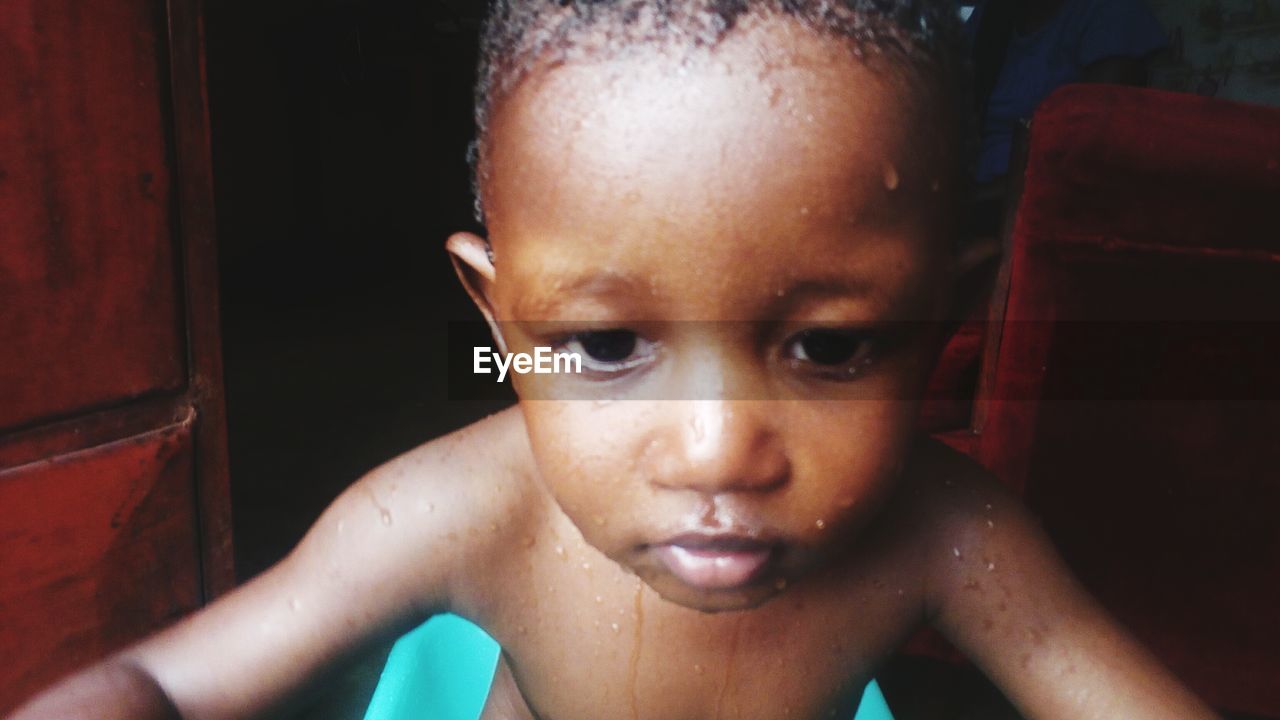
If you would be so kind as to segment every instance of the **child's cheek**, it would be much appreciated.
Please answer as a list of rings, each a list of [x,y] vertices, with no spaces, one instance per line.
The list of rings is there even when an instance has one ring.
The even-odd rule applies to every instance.
[[[627,459],[628,448],[633,439],[628,429],[636,427],[636,422],[619,422],[618,414],[629,415],[635,420],[636,403],[614,403],[609,405],[587,400],[548,401],[522,401],[534,454],[539,470],[548,489],[571,517],[592,511],[593,506],[608,504],[625,493],[626,469],[635,465]]]
[[[874,515],[901,473],[903,462],[913,434],[915,403],[888,399],[855,401],[798,403],[789,419],[794,476],[793,483],[807,515],[813,515],[814,528],[819,531],[841,525],[860,525]]]

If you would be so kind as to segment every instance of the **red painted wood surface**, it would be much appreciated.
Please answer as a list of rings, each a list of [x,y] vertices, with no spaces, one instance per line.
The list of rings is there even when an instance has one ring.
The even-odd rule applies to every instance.
[[[0,395],[0,431],[162,390],[179,389],[186,380],[185,346],[180,319],[181,301],[172,231],[174,227],[167,75],[161,60],[166,46],[163,3],[152,0],[7,0],[0,5],[0,177]]]
[[[198,606],[201,599],[195,494],[193,490],[192,415],[184,422],[135,438],[0,472],[0,614],[0,715],[59,676],[161,627]]]
[[[197,0],[6,0],[0,3],[0,238],[0,658],[0,713],[57,678],[157,629],[233,585],[216,266],[200,10]]]

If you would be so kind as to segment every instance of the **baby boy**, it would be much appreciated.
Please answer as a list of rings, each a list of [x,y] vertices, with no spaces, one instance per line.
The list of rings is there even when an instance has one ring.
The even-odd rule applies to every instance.
[[[931,623],[974,660],[1027,716],[1039,718],[1212,718],[1077,585],[1024,510],[973,463],[914,432],[918,403],[967,254],[953,233],[964,168],[963,131],[968,110],[953,6],[945,0],[498,0],[487,28],[479,96],[476,185],[489,237],[458,233],[446,243],[461,278],[507,353],[549,347],[581,357],[581,373],[516,376],[519,406],[397,458],[359,481],[328,510],[297,549],[278,566],[189,619],[73,678],[19,711],[18,717],[240,717],[269,713],[360,650],[447,611],[472,619],[500,641],[503,653],[483,717],[556,720],[850,717],[876,667],[922,624]]]

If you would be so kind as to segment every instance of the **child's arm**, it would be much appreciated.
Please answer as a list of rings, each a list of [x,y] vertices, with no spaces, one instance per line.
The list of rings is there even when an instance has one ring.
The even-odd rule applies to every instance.
[[[12,720],[44,718],[244,718],[278,708],[370,644],[391,639],[432,614],[448,609],[452,571],[463,562],[482,567],[493,549],[482,541],[455,542],[497,507],[502,497],[490,489],[497,478],[507,414],[427,445],[376,470],[346,491],[322,516],[296,550],[269,571],[173,627],[59,684],[18,711]]]
[[[943,542],[930,550],[928,595],[934,623],[983,669],[1026,717],[1081,720],[1109,718],[1144,719],[1210,718],[1217,717],[1126,632],[1080,586],[1022,505],[982,474],[969,471],[970,479],[938,488]]]
[[[97,718],[101,720],[165,719],[181,717],[155,680],[144,670],[122,659],[112,658],[75,675],[39,696],[18,710],[11,720],[34,720],[40,718]]]

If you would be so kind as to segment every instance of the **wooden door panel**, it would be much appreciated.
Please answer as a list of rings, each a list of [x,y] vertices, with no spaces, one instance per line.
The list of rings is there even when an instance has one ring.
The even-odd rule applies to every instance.
[[[0,472],[0,585],[0,657],[22,661],[0,663],[0,714],[51,681],[168,623],[199,605],[201,596],[192,439],[193,412],[182,422],[136,437]]]
[[[0,431],[184,385],[187,372],[175,249],[166,63],[164,5],[154,0],[5,0],[0,6],[0,87],[0,171],[0,389]]]
[[[161,627],[233,585],[210,166],[199,0],[0,0],[0,370],[0,715],[53,680]]]

